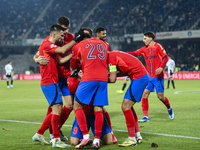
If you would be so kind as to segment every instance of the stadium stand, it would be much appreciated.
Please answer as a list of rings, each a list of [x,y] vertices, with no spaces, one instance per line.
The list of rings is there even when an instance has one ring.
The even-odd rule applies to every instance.
[[[132,34],[143,33],[147,31],[160,32],[176,31],[195,30],[200,30],[200,1],[194,0],[159,0],[155,1],[149,0],[142,0],[138,1],[134,0],[125,0],[121,1],[117,0],[99,0],[98,2],[93,0],[75,0],[77,1],[71,0],[66,1],[60,0],[42,0],[44,1],[36,0],[32,1],[26,0],[21,1],[11,0],[2,0],[0,7],[0,20],[1,18],[0,27],[1,41],[6,40],[15,40],[45,38],[49,33],[50,26],[55,23],[60,16],[66,16],[70,18],[71,24],[70,32],[75,33],[79,28],[84,26],[92,28],[94,30],[99,26],[105,27],[107,31],[107,36],[123,36],[126,34]],[[180,45],[169,42],[165,43],[161,43],[166,49],[168,53],[174,57],[176,64],[180,66],[182,72],[184,69],[185,71],[192,70],[193,66],[200,63],[200,53],[198,53],[200,45],[196,39],[195,41],[185,41]],[[18,58],[23,58],[24,52],[19,52],[16,47],[2,48],[1,46],[0,51],[0,71],[4,73],[3,65],[6,60]],[[27,62],[27,67],[23,64],[19,65],[22,68],[16,72],[22,73],[31,66],[35,68],[37,67],[32,60]],[[136,50],[136,48],[133,44],[121,43],[122,50],[127,51],[132,50]],[[32,56],[34,53],[30,52],[26,54]],[[35,46],[35,52],[38,50]],[[17,63],[21,63],[16,59]]]

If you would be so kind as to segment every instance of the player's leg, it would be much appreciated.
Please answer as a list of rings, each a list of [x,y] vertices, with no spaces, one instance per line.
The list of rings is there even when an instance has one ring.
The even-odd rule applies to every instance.
[[[103,110],[103,106],[108,105],[108,91],[107,87],[108,83],[104,81],[96,81],[96,82],[98,86],[96,87],[98,87],[93,98],[93,102],[95,117],[95,136],[93,142],[92,148],[95,149],[96,149],[100,148],[100,138],[102,131],[103,124],[104,120]]]
[[[124,147],[129,146],[133,146],[137,145],[137,142],[135,136],[135,119],[132,111],[131,108],[135,102],[132,101],[127,99],[124,99],[122,103],[122,110],[124,114],[126,120],[126,124],[128,131],[129,137],[122,143],[118,144],[118,146],[122,146]]]
[[[83,137],[82,133],[78,125],[77,119],[75,117],[75,120],[74,120],[71,132],[70,137],[70,141],[71,145],[75,145],[74,146],[79,144],[80,143],[80,139],[84,138]]]
[[[149,78],[148,74],[147,74],[142,77],[138,79],[131,80],[131,81],[130,85],[125,94],[124,99],[122,103],[122,110],[124,114],[126,121],[126,123],[129,135],[129,138],[122,143],[117,145],[122,146],[132,146],[137,145],[137,141],[135,136],[136,127],[136,123],[137,115],[134,116],[134,114],[132,106],[137,102],[139,103],[143,94],[143,92],[145,88],[148,84],[149,80]]]
[[[64,98],[65,104],[65,105],[62,110],[61,121],[61,126],[63,125],[69,116],[73,109],[73,96],[69,91],[67,83],[67,78],[59,78],[59,86],[61,90],[63,98]]]
[[[64,143],[60,140],[59,133],[60,133],[61,117],[60,117],[61,115],[63,104],[61,93],[61,91],[58,85],[59,84],[53,84],[49,85],[41,86],[42,90],[45,95],[46,99],[47,97],[48,102],[52,109],[52,113],[51,122],[53,134],[53,138],[51,142],[52,142],[52,147],[60,147],[62,148],[69,147],[69,145]]]
[[[13,76],[11,74],[11,83],[10,87],[13,88]]]
[[[174,113],[171,106],[169,101],[168,98],[164,96],[164,77],[161,77],[157,78],[157,79],[155,83],[155,86],[157,94],[158,99],[162,101],[165,106],[167,107],[170,119],[174,119]]]
[[[107,145],[112,145],[113,143],[112,133],[110,132],[106,134],[101,137],[101,140]]]
[[[9,83],[10,79],[10,75],[6,75],[7,87],[8,88],[10,88]]]
[[[112,132],[112,127],[110,117],[108,113],[105,108],[106,107],[103,107],[103,111],[106,119],[111,130],[113,141],[113,143],[116,143],[117,141],[117,139],[114,135],[113,130]]]
[[[102,131],[103,124],[104,120],[103,112],[103,108],[102,107],[104,106],[94,106],[95,122],[94,121],[95,130],[95,134],[92,147],[94,149],[100,148],[100,138]]]
[[[173,88],[174,89],[175,89],[175,85],[174,82],[173,77],[170,78]],[[173,76],[173,73],[172,74]]]
[[[144,117],[140,120],[138,121],[141,122],[149,122],[148,113],[149,107],[148,98],[151,92],[150,90],[146,89],[145,89],[143,93],[142,100],[142,109]],[[150,87],[149,84],[148,87]]]
[[[92,81],[88,81],[86,82],[80,82],[75,95],[74,99],[74,103],[75,115],[77,119],[78,123],[78,124],[83,135],[83,140],[79,144],[74,147],[78,149],[80,148],[83,148],[90,140],[89,131],[88,133],[86,117],[83,110],[83,104],[85,104],[89,105],[90,102],[93,96],[96,91],[96,82]]]
[[[142,137],[140,133],[139,127],[137,114],[136,113],[133,107],[131,108],[135,119],[135,136],[138,144],[141,143],[142,143]]]
[[[123,87],[122,85],[122,90],[117,90],[118,93],[124,93],[124,89],[125,89],[127,85],[127,81],[130,79],[127,75],[124,80]]]
[[[73,109],[73,96],[69,91],[67,83],[67,78],[59,78],[59,86],[61,90],[62,94],[63,97],[65,102],[65,106],[62,108],[61,121],[61,128],[62,126],[68,118]],[[68,138],[67,137],[63,135],[62,131],[61,130],[59,134],[62,141],[68,141]]]
[[[44,133],[48,128],[50,124],[51,126],[51,120],[52,114],[48,114],[44,120],[41,126],[37,132],[32,138],[33,141],[36,142],[40,142],[42,145],[46,145],[50,143],[46,141],[45,140],[43,135]]]

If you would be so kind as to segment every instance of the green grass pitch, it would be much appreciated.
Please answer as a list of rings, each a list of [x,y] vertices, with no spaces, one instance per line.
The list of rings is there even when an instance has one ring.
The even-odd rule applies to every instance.
[[[162,150],[183,150],[195,150],[200,149],[200,80],[175,80],[176,89],[169,89],[165,90],[165,95],[169,100],[175,114],[175,119],[170,121],[166,107],[157,99],[155,92],[150,94],[149,101],[149,113],[150,123],[139,123],[141,134],[144,142],[134,147],[120,147],[116,144],[107,146],[102,143],[100,149],[104,150],[123,149],[128,150],[132,149],[139,150],[153,149]],[[0,149],[3,150],[35,150],[54,149],[49,145],[42,145],[32,142],[32,136],[36,133],[44,119],[47,111],[48,104],[40,88],[40,81],[14,81],[14,89],[7,89],[6,81],[0,81]],[[128,134],[124,116],[121,110],[121,105],[124,94],[119,94],[115,91],[122,89],[123,80],[119,80],[114,84],[109,84],[108,88],[109,98],[109,104],[106,108],[110,115],[114,133],[118,140],[118,143],[123,142],[128,136]],[[74,118],[74,112],[72,112],[62,129],[63,133],[69,138],[71,128]],[[140,120],[143,116],[141,107],[141,103],[137,103],[134,107]],[[49,138],[49,134],[47,130],[44,135],[47,141]],[[151,147],[152,142],[157,143],[158,147]],[[91,149],[91,147],[86,147],[83,149]],[[67,149],[75,149],[73,146]],[[166,86],[166,80],[165,82],[165,88]]]

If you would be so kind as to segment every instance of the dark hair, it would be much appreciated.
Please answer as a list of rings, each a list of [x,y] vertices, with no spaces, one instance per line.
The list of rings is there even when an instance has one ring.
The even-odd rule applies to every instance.
[[[8,61],[8,65],[10,62],[12,61]]]
[[[54,32],[57,31],[55,32],[60,32],[60,30],[64,31],[65,29],[59,25],[57,24],[55,24],[51,26],[50,33]]]
[[[96,33],[100,33],[101,31],[105,31],[105,28],[101,27],[99,27],[96,29]]]
[[[155,34],[153,32],[149,31],[145,33],[144,32],[144,36],[151,37],[154,41],[155,37]]]
[[[85,37],[91,38],[93,35],[93,30],[90,28],[84,27],[81,29],[88,31],[90,33],[88,34],[89,33],[84,33],[85,35]]]
[[[64,16],[60,17],[59,17],[57,21],[57,24],[62,25],[69,26],[70,22],[69,18],[68,18]]]

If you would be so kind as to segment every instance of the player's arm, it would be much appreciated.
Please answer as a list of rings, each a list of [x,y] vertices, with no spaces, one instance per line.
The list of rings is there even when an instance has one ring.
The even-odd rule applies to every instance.
[[[42,65],[47,65],[50,60],[49,58],[45,58],[44,56],[39,56],[39,51],[33,56],[33,60],[37,63],[41,64]]]
[[[70,54],[64,57],[61,57],[57,60],[58,64],[62,64],[65,63],[71,59],[73,55],[73,53]]]
[[[61,47],[59,47],[56,49],[55,49],[54,53],[63,54],[72,48],[76,42],[73,40],[72,41],[65,45]]]
[[[54,53],[63,54],[72,48],[76,43],[77,42],[79,42],[84,39],[85,35],[84,36],[84,31],[85,30],[81,29],[78,31],[79,32],[75,34],[75,38],[71,41],[65,45],[61,47],[58,47],[54,52]]]
[[[156,69],[156,74],[158,74],[159,75],[163,70],[165,66],[168,61],[168,59],[169,59],[167,55],[166,54],[163,58],[163,60],[160,67]]]
[[[68,87],[70,93],[73,94],[75,93],[79,83],[80,83],[81,78],[83,74],[82,70],[79,70],[78,75],[78,77],[70,77],[67,79]]]
[[[129,54],[134,56],[138,56],[137,55],[135,51],[133,52],[126,52]]]
[[[109,65],[109,69],[110,75],[109,73],[108,83],[115,83],[116,82],[117,74],[117,69],[116,65],[111,65],[110,67]]]

